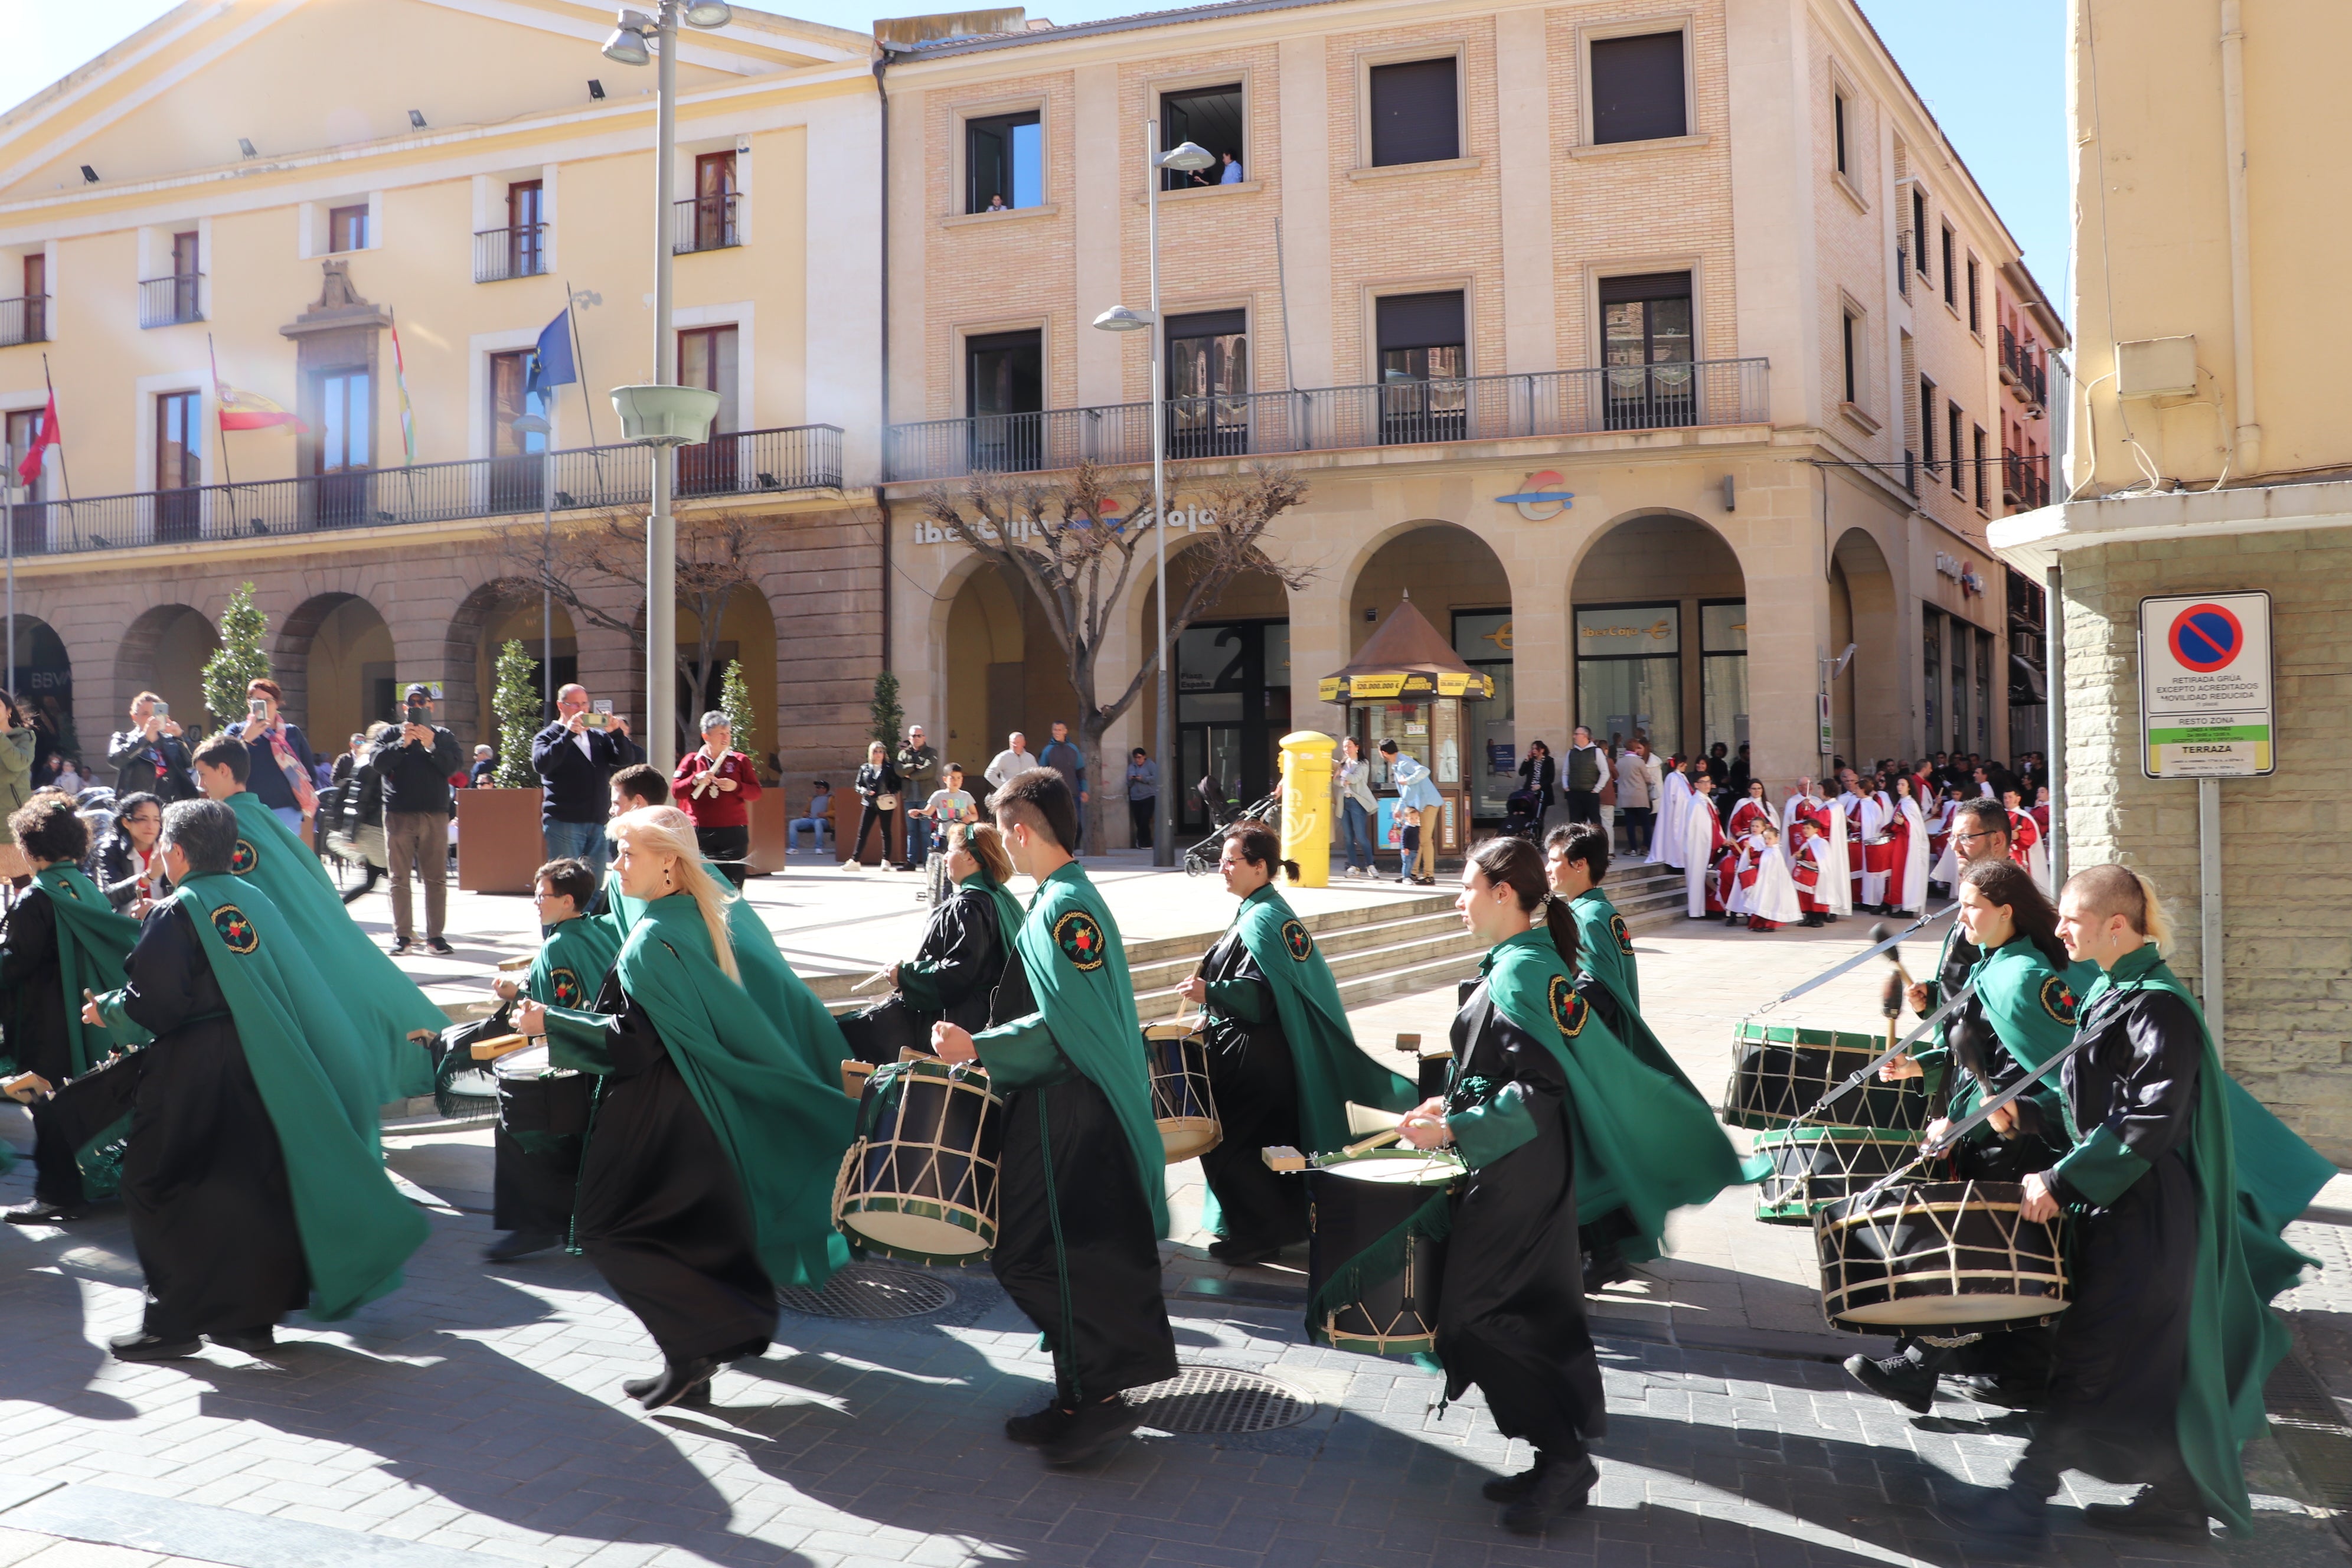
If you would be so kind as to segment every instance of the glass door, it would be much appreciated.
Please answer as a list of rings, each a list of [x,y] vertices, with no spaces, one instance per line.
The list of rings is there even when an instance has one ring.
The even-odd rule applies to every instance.
[[[1600,738],[1620,733],[1629,743],[1637,733],[1646,736],[1654,752],[1662,756],[1682,752],[1679,605],[1661,604],[1576,607],[1575,616],[1576,721]]]
[[[1244,311],[1233,310],[1169,318],[1167,328],[1169,456],[1184,458],[1243,455],[1248,451],[1248,364]]]
[[[196,539],[201,534],[202,434],[202,394],[191,391],[161,395],[156,399],[157,427],[155,440],[155,536],[158,542]]]
[[[320,379],[321,425],[316,463],[318,476],[318,521],[320,526],[333,527],[359,525],[370,520],[373,412],[371,373],[363,368],[325,372]]]
[[[730,434],[735,430],[738,337],[735,325],[680,331],[677,335],[678,384],[717,393],[720,400],[709,441],[678,448],[677,489],[681,497],[728,492],[737,489],[737,444]]]
[[[974,336],[966,340],[967,411],[970,417],[970,465],[975,471],[1032,471],[1044,466],[1042,333],[1034,330]]]
[[[1608,428],[1645,428],[1688,426],[1696,420],[1695,384],[1691,367],[1695,346],[1690,274],[1674,273],[1603,279],[1601,283],[1606,423]]]

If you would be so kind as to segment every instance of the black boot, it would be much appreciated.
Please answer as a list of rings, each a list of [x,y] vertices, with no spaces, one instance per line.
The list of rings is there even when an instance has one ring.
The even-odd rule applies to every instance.
[[[1582,1510],[1598,1480],[1597,1468],[1589,1456],[1579,1455],[1576,1458],[1548,1460],[1539,1456],[1537,1474],[1526,1495],[1504,1509],[1501,1521],[1505,1529],[1517,1535],[1538,1535],[1561,1516]]]
[[[1492,1478],[1481,1485],[1482,1495],[1489,1500],[1498,1502],[1515,1502],[1528,1496],[1542,1475],[1547,1462],[1539,1450],[1531,1468],[1517,1474]]]
[[[200,1342],[192,1336],[180,1340],[173,1340],[143,1331],[116,1337],[110,1341],[110,1350],[114,1358],[121,1361],[139,1363],[180,1359],[196,1354],[201,1348]]]
[[[1056,1434],[1044,1445],[1044,1456],[1047,1463],[1060,1467],[1089,1459],[1133,1432],[1141,1423],[1141,1411],[1117,1394],[1108,1400],[1086,1405],[1071,1415]]]
[[[667,1362],[663,1373],[653,1378],[632,1380],[624,1384],[624,1392],[640,1400],[648,1413],[674,1405],[708,1405],[710,1401],[710,1379],[720,1363],[720,1357],[694,1357],[683,1362]]]
[[[525,1228],[509,1232],[484,1250],[483,1257],[487,1262],[506,1262],[552,1248],[562,1244],[562,1237],[550,1231]]]
[[[1844,1370],[1870,1391],[1924,1415],[1932,1409],[1937,1384],[1937,1374],[1904,1354],[1878,1360],[1856,1353],[1843,1363]]]
[[[233,1331],[214,1333],[209,1336],[215,1343],[258,1358],[273,1354],[277,1349],[273,1324],[265,1323],[257,1327]]]
[[[1008,1417],[1005,1423],[1005,1433],[1012,1441],[1033,1446],[1044,1446],[1052,1442],[1075,1416],[1075,1412],[1053,1402],[1038,1411]]]
[[[2205,1507],[2192,1482],[2173,1482],[2146,1486],[2128,1503],[2090,1503],[2082,1510],[2088,1522],[2100,1529],[2141,1537],[2178,1542],[2200,1542],[2209,1539],[2210,1531]]]

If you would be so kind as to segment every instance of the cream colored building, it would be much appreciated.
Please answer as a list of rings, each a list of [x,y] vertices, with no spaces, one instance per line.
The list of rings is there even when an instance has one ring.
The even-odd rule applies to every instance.
[[[567,0],[210,0],[182,5],[0,119],[0,409],[21,455],[54,384],[64,442],[16,512],[19,682],[70,718],[86,763],[142,687],[199,715],[198,670],[229,594],[253,581],[291,710],[323,753],[385,709],[394,682],[440,680],[462,739],[487,738],[489,654],[509,635],[540,647],[539,597],[501,594],[540,531],[541,462],[514,433],[529,351],[572,299],[582,380],[551,398],[557,515],[563,526],[645,507],[647,458],[620,440],[606,388],[652,377],[654,72],[602,58],[612,9]],[[678,210],[663,220],[674,258],[681,373],[722,393],[721,438],[681,457],[682,512],[748,515],[753,539],[721,630],[772,722],[760,742],[822,768],[855,744],[879,650],[878,540],[855,480],[877,460],[877,102],[867,37],[739,7],[728,28],[687,34],[679,58]],[[641,592],[606,583],[594,595],[618,628],[556,617],[556,663],[628,711],[642,705]],[[217,382],[297,412],[310,431],[221,429]],[[413,416],[413,453],[404,436],[395,331]]]
[[[2352,442],[2338,372],[2352,346],[2352,320],[2317,292],[2342,251],[2342,211],[2310,196],[2332,174],[2352,117],[2329,66],[2352,47],[2352,13],[2323,0],[2074,0],[2069,44],[2078,345],[2067,480],[2049,507],[1995,522],[1991,537],[2011,563],[2057,585],[2065,853],[2075,867],[2122,858],[2158,881],[2181,933],[2172,962],[2200,986],[2231,1072],[2339,1163],[2352,1158],[2352,1090],[2344,1055],[2352,1023],[2352,853],[2344,830],[2343,745],[2352,728],[2352,644],[2344,612],[2352,596]],[[2201,822],[2199,782],[2147,777],[2142,747],[2140,600],[2263,592],[2271,600],[2273,772],[2218,782],[2218,822]],[[2221,874],[2200,874],[2200,848],[2211,847]]]
[[[903,42],[887,56],[890,419],[883,477],[892,531],[895,650],[908,704],[969,761],[1067,713],[1071,698],[1037,608],[920,515],[924,498],[978,467],[1058,472],[1087,452],[1115,465],[1130,498],[1146,474],[1151,426],[1149,334],[1092,331],[1100,311],[1147,306],[1146,125],[1234,159],[1160,198],[1162,306],[1186,517],[1204,479],[1261,458],[1295,467],[1311,494],[1277,529],[1274,553],[1314,578],[1295,593],[1265,576],[1232,589],[1179,660],[1179,778],[1208,769],[1254,793],[1284,729],[1339,723],[1315,693],[1404,594],[1502,688],[1448,758],[1478,816],[1497,816],[1529,741],[1564,749],[1571,723],[1682,751],[1746,743],[1776,791],[1831,760],[1918,756],[1940,748],[2011,755],[2007,577],[1984,544],[1987,523],[2034,491],[2020,444],[2046,427],[2001,353],[2004,324],[2041,359],[2066,341],[1996,214],[1851,0],[1503,5],[1492,0],[1277,2]],[[1148,642],[1149,591],[1124,605],[1101,695],[1120,690]],[[1111,764],[1154,732],[1149,695],[1110,737]],[[1823,672],[1849,643],[1859,652],[1827,689]]]

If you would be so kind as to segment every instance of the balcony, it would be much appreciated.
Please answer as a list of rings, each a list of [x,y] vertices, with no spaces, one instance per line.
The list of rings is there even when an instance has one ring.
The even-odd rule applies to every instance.
[[[673,254],[686,254],[732,247],[740,244],[736,221],[736,195],[730,193],[687,199],[674,203],[672,242]]]
[[[2034,510],[2050,504],[2049,458],[2046,454],[2021,454],[2004,452],[2002,458],[2002,486],[2004,505],[2021,510]]]
[[[541,512],[546,499],[546,459],[534,455],[384,468],[293,479],[18,504],[15,515],[18,554],[65,554],[165,543],[282,536],[373,527],[447,522]],[[843,433],[837,426],[816,425],[726,434],[679,450],[676,495],[681,500],[754,497],[841,486]],[[644,447],[615,445],[556,451],[552,459],[552,510],[564,512],[604,508],[643,510],[650,503],[650,468]]]
[[[548,269],[548,224],[537,224],[497,227],[474,234],[474,277],[477,283],[544,275]]]
[[[1900,295],[1906,300],[1911,298],[1910,268],[1908,261],[1909,243],[1907,235],[1898,238],[1895,259],[1896,279]]]
[[[149,329],[205,321],[202,306],[203,274],[188,272],[140,281],[141,328]]]
[[[2011,329],[2003,327],[2000,331],[2000,378],[2012,393],[2034,409],[2047,407],[2047,363],[2038,356],[2032,344],[2019,342]]]
[[[49,342],[48,324],[49,297],[44,294],[0,300],[0,347]]]
[[[1767,360],[1756,358],[1168,399],[1166,455],[1179,460],[1276,456],[1358,448],[1761,423],[1769,419]],[[1141,403],[938,420],[890,426],[886,446],[886,477],[892,481],[936,480],[979,473],[1069,469],[1082,460],[1114,466],[1150,463],[1152,454],[1152,404]]]

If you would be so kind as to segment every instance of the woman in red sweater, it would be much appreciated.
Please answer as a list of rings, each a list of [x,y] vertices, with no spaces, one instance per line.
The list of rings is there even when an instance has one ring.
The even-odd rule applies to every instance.
[[[761,789],[750,758],[729,749],[732,734],[726,714],[714,710],[701,716],[702,746],[681,759],[671,780],[673,800],[695,823],[698,847],[707,861],[740,863],[749,852],[748,803],[760,797]],[[720,867],[740,886],[743,877],[739,867]]]

